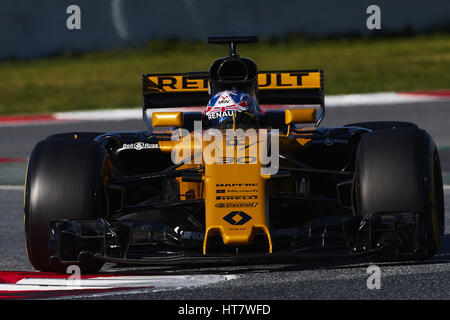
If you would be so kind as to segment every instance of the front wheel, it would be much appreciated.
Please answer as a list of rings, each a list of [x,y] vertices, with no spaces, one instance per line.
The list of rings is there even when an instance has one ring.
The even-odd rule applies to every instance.
[[[111,174],[111,165],[109,156],[103,147],[94,141],[82,139],[55,138],[44,140],[38,143],[33,150],[29,161],[25,185],[24,206],[25,215],[24,220],[27,255],[34,268],[41,271],[56,272],[66,272],[65,267],[62,263],[50,262],[50,258],[56,252],[49,248],[50,232],[50,221],[64,219],[97,219],[105,216],[106,212],[105,190],[104,186]],[[102,267],[103,263],[90,261],[78,263],[82,273],[91,273],[96,272]]]
[[[376,131],[363,135],[358,148],[356,163],[354,199],[355,213],[363,218],[372,213],[399,213],[406,212],[419,213],[419,249],[413,257],[417,259],[431,258],[441,246],[443,240],[445,217],[442,176],[438,152],[432,138],[423,130],[416,128],[404,128]]]

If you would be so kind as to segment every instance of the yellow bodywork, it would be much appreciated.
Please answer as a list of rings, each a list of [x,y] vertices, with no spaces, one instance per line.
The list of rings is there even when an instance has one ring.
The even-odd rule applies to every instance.
[[[225,245],[234,245],[236,246],[250,244],[255,234],[259,232],[264,233],[267,237],[269,245],[269,252],[273,251],[268,226],[268,214],[266,204],[265,185],[265,181],[260,173],[261,164],[240,164],[236,163],[228,164],[218,164],[214,163],[205,165],[204,183],[205,193],[205,215],[206,231],[203,246],[203,253],[206,253],[208,237],[213,234],[220,234]]]
[[[168,127],[173,126],[178,127],[182,127],[184,123],[184,116],[183,112],[153,112],[152,115],[152,125],[155,127]]]
[[[193,132],[183,137],[181,135],[174,141],[158,141],[161,152],[171,154],[173,163],[183,163],[177,170],[203,167],[202,181],[184,181],[181,177],[177,178],[179,188],[180,200],[204,199],[205,207],[205,234],[203,244],[203,253],[207,254],[208,240],[212,235],[221,235],[224,245],[235,246],[242,246],[251,244],[255,235],[262,234],[267,238],[268,252],[272,253],[272,242],[269,230],[268,208],[266,201],[268,189],[266,185],[270,175],[262,174],[263,162],[260,158],[267,147],[267,134],[260,134],[263,129],[253,129],[252,133],[236,130],[215,130],[214,134],[205,135],[209,130],[204,131],[200,134]],[[299,109],[286,111],[286,124],[292,124],[313,122],[316,115],[315,109]],[[292,139],[285,135],[280,136],[280,147],[290,155],[298,147],[304,147],[311,141],[308,137]],[[161,113],[155,113],[160,125],[181,125],[183,117],[179,113],[171,112],[166,117]],[[272,186],[279,191],[284,187],[282,181],[273,181]]]
[[[180,196],[181,200],[203,198],[205,202],[205,235],[202,252],[206,254],[208,239],[211,235],[221,235],[224,245],[239,246],[251,244],[254,236],[258,234],[264,234],[267,238],[270,253],[272,249],[272,243],[269,231],[269,224],[266,203],[266,181],[261,172],[262,165],[258,158],[260,148],[266,148],[266,140],[259,138],[255,130],[256,135],[249,137],[237,137],[228,133],[218,136],[214,136],[208,140],[196,136],[192,133],[178,141],[159,141],[161,150],[166,153],[171,152],[174,163],[178,163],[185,160],[185,164],[181,165],[178,169],[186,169],[204,166],[203,178],[201,182],[187,182],[178,177]]]
[[[316,122],[316,109],[314,108],[307,108],[303,109],[286,109],[285,112],[285,124],[295,124],[308,123],[312,123]]]

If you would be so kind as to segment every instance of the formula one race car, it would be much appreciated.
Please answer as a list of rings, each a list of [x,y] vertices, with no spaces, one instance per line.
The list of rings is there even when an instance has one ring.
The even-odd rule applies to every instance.
[[[53,135],[35,145],[28,164],[25,191],[25,228],[27,252],[30,261],[37,270],[64,272],[68,265],[78,265],[83,272],[97,272],[106,261],[123,265],[169,265],[174,264],[291,262],[307,259],[370,255],[385,260],[430,259],[440,247],[444,232],[444,206],[442,176],[437,148],[429,134],[410,122],[365,122],[330,128],[318,127],[325,114],[323,70],[259,71],[253,60],[238,56],[237,43],[256,42],[256,37],[211,37],[209,43],[230,45],[229,55],[213,62],[209,71],[178,74],[147,74],[143,76],[143,117],[150,130],[135,132],[75,132]],[[203,111],[194,111],[193,106],[204,106]]]

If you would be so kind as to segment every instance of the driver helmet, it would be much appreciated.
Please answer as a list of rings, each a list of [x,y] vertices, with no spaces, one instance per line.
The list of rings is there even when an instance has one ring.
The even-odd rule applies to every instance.
[[[207,127],[210,128],[227,129],[254,127],[258,125],[257,116],[259,109],[255,100],[250,94],[236,90],[226,90],[217,93],[209,100],[204,117]]]

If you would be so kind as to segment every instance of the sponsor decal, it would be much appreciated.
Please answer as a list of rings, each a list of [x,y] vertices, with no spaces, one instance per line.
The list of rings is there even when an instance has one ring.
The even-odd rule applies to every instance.
[[[216,200],[257,200],[258,198],[258,196],[256,195],[246,195],[244,196],[216,196]]]
[[[230,117],[234,115],[235,113],[235,111],[231,110],[227,110],[225,111],[219,111],[215,112],[207,113],[207,116],[209,120],[214,119],[225,117]]]
[[[329,138],[317,139],[312,140],[312,143],[315,144],[323,144],[329,146],[331,146],[335,144],[348,144],[348,140],[344,139],[335,139],[331,138],[327,137]]]
[[[258,76],[258,87],[260,90],[271,89],[296,89],[317,88],[321,88],[320,77],[320,72],[316,71],[312,72],[303,72],[301,71],[297,72],[285,72],[279,73],[275,72],[259,73]]]
[[[232,184],[216,184],[216,187],[251,187],[258,186],[258,184],[256,183],[234,183]]]
[[[217,102],[217,104],[222,104],[223,106],[223,104],[227,105],[231,104],[233,100],[231,98],[228,94],[228,93],[225,92],[225,93],[221,95]]]
[[[324,143],[325,145],[330,146],[334,144],[334,139],[329,137],[325,138],[324,139]]]
[[[238,190],[227,190],[227,193],[242,193],[240,192],[245,193],[256,193],[259,191],[256,189],[244,190],[240,189]]]
[[[147,78],[147,92],[151,92],[155,93],[184,91],[188,92],[203,91],[208,91],[208,77],[201,77],[181,75],[162,75],[156,76],[149,75]]]
[[[292,71],[290,72],[260,72],[258,75],[258,87],[260,90],[273,89],[296,89],[321,88],[320,71]],[[176,92],[208,92],[208,76],[199,75],[175,74],[170,74],[168,75],[147,75],[146,91],[153,93]],[[224,105],[226,103],[225,98],[223,102]]]
[[[256,189],[248,189],[250,190],[242,189],[235,190],[233,189],[218,189],[217,188],[216,193],[256,193],[259,191]]]
[[[274,238],[287,237],[293,237],[297,236],[301,234],[301,229],[299,228],[295,228],[295,227],[293,228],[289,228],[275,229],[271,231],[271,233]]]
[[[136,150],[151,149],[159,149],[159,145],[156,143],[151,143],[137,142],[135,143],[127,144],[123,144],[122,149],[132,149]]]
[[[252,217],[242,211],[232,211],[222,218],[231,225],[242,225],[246,223],[252,219]]]
[[[229,203],[217,203],[216,202],[215,207],[220,208],[241,208],[256,207],[258,204],[258,202],[231,202]]]
[[[181,231],[180,234],[182,238],[182,239],[189,240],[203,240],[205,235],[205,233],[204,232],[188,231]]]

